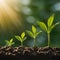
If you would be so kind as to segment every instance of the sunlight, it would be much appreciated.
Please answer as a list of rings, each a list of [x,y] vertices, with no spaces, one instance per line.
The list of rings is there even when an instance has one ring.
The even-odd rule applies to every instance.
[[[19,15],[15,9],[13,8],[16,7],[17,7],[16,2],[14,2],[18,0],[0,0],[0,29],[5,30],[3,31],[8,30],[13,30],[15,28],[19,29],[17,28],[21,26],[21,19]]]
[[[0,4],[2,4],[4,1],[5,0],[0,0]]]

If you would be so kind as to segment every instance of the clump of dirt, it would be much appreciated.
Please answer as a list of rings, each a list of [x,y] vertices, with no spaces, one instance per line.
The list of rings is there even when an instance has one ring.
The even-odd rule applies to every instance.
[[[60,59],[60,48],[55,48],[47,47],[39,48],[35,47],[37,48],[29,47],[11,47],[3,46],[5,47],[0,47],[0,59],[3,60],[56,60]]]

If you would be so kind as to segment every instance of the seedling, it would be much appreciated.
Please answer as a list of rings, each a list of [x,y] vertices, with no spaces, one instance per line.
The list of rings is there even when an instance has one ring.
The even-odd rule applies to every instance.
[[[38,24],[43,30],[47,32],[48,38],[48,47],[50,47],[50,34],[53,28],[60,23],[60,22],[58,22],[55,24],[53,24],[54,18],[54,13],[53,15],[49,17],[47,23],[47,27],[46,24],[43,22],[38,22]]]
[[[28,35],[34,39],[34,43],[33,47],[36,47],[36,38],[42,31],[37,32],[37,28],[36,27],[32,25],[32,31],[28,31],[27,29],[27,33],[30,34]]]
[[[9,39],[11,40],[5,40],[6,44],[6,46],[10,46],[14,45],[13,39]]]
[[[24,31],[21,35],[22,36],[15,36],[15,38],[21,42],[21,46],[23,46],[23,43],[26,39],[25,35],[26,35]]]

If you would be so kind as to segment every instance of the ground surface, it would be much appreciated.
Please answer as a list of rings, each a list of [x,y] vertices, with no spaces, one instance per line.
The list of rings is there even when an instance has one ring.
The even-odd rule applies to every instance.
[[[47,47],[39,48],[25,47],[9,47],[3,46],[5,47],[0,47],[0,59],[3,60],[60,60],[60,48],[53,48]]]

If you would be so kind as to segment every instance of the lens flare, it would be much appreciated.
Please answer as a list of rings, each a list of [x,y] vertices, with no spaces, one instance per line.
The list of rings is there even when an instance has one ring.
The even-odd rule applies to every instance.
[[[17,29],[21,26],[21,19],[20,15],[16,9],[14,9],[18,7],[18,5],[16,1],[18,0],[0,0],[0,30],[6,31],[10,30],[14,30],[14,28]]]

